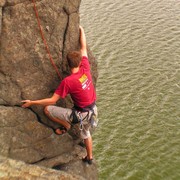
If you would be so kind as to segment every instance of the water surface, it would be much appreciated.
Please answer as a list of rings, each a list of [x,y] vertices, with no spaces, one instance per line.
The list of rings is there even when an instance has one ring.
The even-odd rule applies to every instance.
[[[81,25],[84,27],[88,43],[92,51],[98,62],[98,66],[99,76],[97,84],[97,88],[99,115],[100,122],[97,130],[93,136],[94,142],[94,154],[99,166],[99,179],[107,179],[142,180],[140,179],[155,180],[161,179],[165,180],[180,179],[180,92],[180,1],[176,0],[110,0],[106,1],[102,0],[82,0],[80,9],[81,17]]]

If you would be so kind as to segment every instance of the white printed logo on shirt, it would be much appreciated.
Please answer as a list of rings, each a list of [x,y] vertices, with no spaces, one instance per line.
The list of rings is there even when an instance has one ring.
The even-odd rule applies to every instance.
[[[81,81],[82,87],[84,90],[88,88],[88,90],[91,82],[92,81],[89,81],[88,77],[84,74],[80,77],[82,78],[79,78],[80,83]]]

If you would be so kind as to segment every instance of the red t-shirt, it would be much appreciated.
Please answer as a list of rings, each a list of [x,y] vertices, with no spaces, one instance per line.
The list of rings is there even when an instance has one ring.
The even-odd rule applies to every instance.
[[[76,73],[74,73],[62,80],[62,81],[58,87],[55,92],[57,94],[62,98],[64,98],[68,95],[66,94],[70,94],[72,99],[73,100],[75,105],[80,107],[83,108],[93,103],[96,99],[96,94],[95,89],[92,82],[92,78],[90,72],[90,67],[88,59],[86,56],[83,56],[81,62],[79,71]]]

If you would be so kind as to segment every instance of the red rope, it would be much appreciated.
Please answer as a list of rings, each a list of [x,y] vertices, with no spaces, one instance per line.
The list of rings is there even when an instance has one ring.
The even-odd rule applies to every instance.
[[[48,46],[45,38],[43,32],[40,21],[38,13],[36,6],[35,0],[32,0],[33,6],[34,4],[34,9],[38,24],[41,36],[45,46],[47,52],[49,57],[49,59],[55,70],[61,80],[62,80],[62,78],[57,67],[54,62],[52,57]]]

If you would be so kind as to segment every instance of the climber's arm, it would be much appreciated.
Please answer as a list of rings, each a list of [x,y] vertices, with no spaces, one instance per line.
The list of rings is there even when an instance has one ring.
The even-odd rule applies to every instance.
[[[60,96],[59,95],[54,93],[52,97],[50,98],[45,98],[45,99],[30,101],[32,100],[24,100],[21,102],[25,103],[21,106],[24,108],[29,107],[33,105],[43,105],[43,106],[56,104],[56,103],[60,98]]]
[[[80,40],[81,50],[82,56],[86,56],[87,58],[87,51],[86,38],[84,31],[84,29],[80,26],[79,25],[80,33]]]

